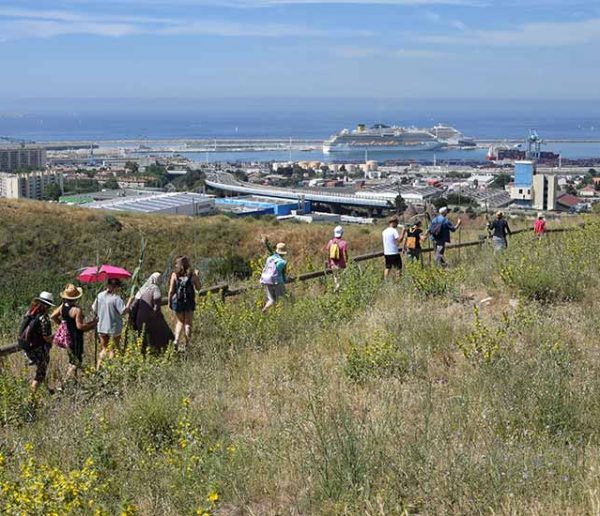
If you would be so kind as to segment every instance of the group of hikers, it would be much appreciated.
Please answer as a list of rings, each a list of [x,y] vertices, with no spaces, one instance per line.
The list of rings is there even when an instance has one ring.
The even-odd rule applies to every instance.
[[[181,256],[175,259],[174,269],[169,278],[167,302],[176,320],[173,333],[162,312],[161,272],[156,272],[150,275],[138,291],[125,302],[121,296],[122,283],[120,279],[108,279],[105,288],[97,296],[92,305],[93,317],[87,322],[79,302],[83,295],[82,288],[69,283],[60,294],[61,302],[57,307],[52,293],[43,291],[35,298],[22,320],[18,335],[19,345],[35,368],[32,391],[36,392],[43,382],[50,392],[55,392],[46,384],[51,345],[67,350],[69,365],[63,381],[76,376],[82,366],[84,350],[84,333],[96,331],[100,349],[96,367],[100,367],[105,360],[112,358],[120,346],[125,326],[124,317],[128,315],[130,325],[141,339],[143,353],[161,354],[172,341],[176,350],[185,351],[191,339],[193,315],[196,308],[196,296],[201,287],[199,273],[191,265],[187,256]],[[434,260],[436,267],[446,267],[445,249],[451,241],[451,234],[461,227],[461,219],[454,224],[448,218],[448,208],[442,206],[425,231],[420,220],[399,230],[400,220],[396,215],[389,218],[387,228],[382,231],[384,262],[384,279],[390,278],[390,271],[395,270],[399,276],[402,270],[402,253],[406,254],[408,260],[422,264],[423,243],[429,238],[435,250]],[[286,294],[285,286],[289,279],[287,273],[287,246],[282,241],[273,246],[264,236],[262,241],[269,253],[260,277],[260,283],[265,292],[266,300],[262,309],[265,313]],[[341,275],[349,263],[349,246],[342,226],[336,226],[332,237],[323,248],[326,258],[325,266],[332,274],[335,292],[340,288]],[[507,237],[512,233],[503,213],[499,211],[487,226],[496,252],[507,248]],[[541,237],[546,230],[543,214],[539,213],[534,225],[534,233]],[[56,332],[52,334],[52,321],[58,326]]]
[[[46,383],[50,393],[55,391],[47,385],[47,373],[50,360],[50,350],[53,345],[66,351],[69,364],[63,382],[77,375],[83,364],[84,334],[95,329],[100,347],[96,366],[100,367],[103,361],[114,356],[116,350],[120,348],[124,327],[124,317],[128,314],[130,325],[142,340],[142,352],[160,353],[172,342],[177,350],[184,351],[191,340],[193,315],[196,307],[196,295],[201,286],[198,272],[191,267],[187,256],[180,256],[175,261],[175,268],[169,279],[168,290],[168,303],[176,320],[174,333],[162,313],[161,272],[151,274],[135,295],[125,302],[121,296],[122,281],[118,279],[108,279],[105,288],[97,296],[92,305],[93,317],[87,321],[79,301],[83,295],[83,289],[69,283],[60,294],[61,302],[57,307],[53,294],[45,291],[33,300],[21,323],[18,334],[18,344],[36,370],[31,386],[34,394],[42,383]],[[58,326],[54,335],[52,331],[52,322]]]

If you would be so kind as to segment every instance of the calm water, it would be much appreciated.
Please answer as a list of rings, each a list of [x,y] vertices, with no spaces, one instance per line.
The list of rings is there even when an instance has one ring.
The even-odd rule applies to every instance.
[[[249,138],[271,138],[324,139],[343,128],[352,128],[358,123],[382,123],[428,127],[438,123],[452,124],[468,136],[479,138],[525,138],[530,129],[535,129],[545,139],[600,139],[600,103],[579,101],[548,102],[498,101],[466,101],[374,99],[222,99],[209,101],[195,100],[117,101],[99,100],[32,100],[8,103],[0,101],[0,136],[39,141],[60,140],[162,139]],[[563,144],[543,149],[561,151],[564,157],[583,157],[600,156],[600,145]],[[209,159],[263,159],[288,160],[289,153],[209,153]],[[483,152],[467,151],[452,156],[453,151],[439,152],[439,158],[481,159]],[[294,152],[293,159],[323,159],[320,152]],[[417,154],[407,158],[422,159],[422,153]],[[432,159],[428,152],[426,159]]]

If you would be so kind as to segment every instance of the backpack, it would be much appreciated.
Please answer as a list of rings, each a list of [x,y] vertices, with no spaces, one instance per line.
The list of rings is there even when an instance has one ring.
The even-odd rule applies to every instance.
[[[66,321],[63,320],[60,324],[53,338],[53,345],[65,349],[71,348],[72,342],[71,335],[68,328]]]
[[[417,237],[413,236],[407,236],[406,241],[406,245],[407,249],[413,250],[417,248]]]
[[[329,249],[329,259],[336,262],[340,260],[341,252],[340,253],[340,248],[337,241],[336,240],[332,240]]]
[[[277,268],[278,262],[278,258],[272,256],[267,259],[261,275],[260,280],[260,284],[265,285],[274,285],[278,284],[279,278],[279,272]]]
[[[32,348],[31,335],[30,337],[31,331],[36,320],[36,317],[31,315],[29,312],[22,318],[19,328],[18,337],[18,344],[20,348],[24,350]]]
[[[444,223],[440,222],[436,217],[431,223],[428,231],[431,236],[435,239],[439,239],[441,236],[443,224]]]
[[[175,298],[176,302],[178,306],[186,306],[194,301],[194,291],[192,282],[191,277],[187,276],[178,277],[177,279]]]

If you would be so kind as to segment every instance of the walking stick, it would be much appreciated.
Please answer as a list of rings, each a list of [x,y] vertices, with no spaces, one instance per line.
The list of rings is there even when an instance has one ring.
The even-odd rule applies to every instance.
[[[458,230],[458,252],[459,262],[461,258],[461,243],[462,225]]]
[[[129,299],[133,298],[137,292],[139,288],[139,280],[143,266],[145,255],[146,244],[146,240],[143,234],[141,236],[141,243],[140,254],[138,260],[138,264],[134,271],[132,275],[131,282],[131,286]],[[129,317],[125,328],[124,343],[122,344],[126,347],[128,343],[128,339],[129,329],[131,325],[131,320]]]

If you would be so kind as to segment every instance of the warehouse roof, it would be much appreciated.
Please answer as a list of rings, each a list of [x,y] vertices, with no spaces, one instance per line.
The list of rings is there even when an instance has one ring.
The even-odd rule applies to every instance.
[[[88,208],[119,211],[129,211],[147,213],[162,211],[170,209],[182,208],[189,205],[205,203],[212,200],[212,196],[202,194],[187,192],[179,192],[177,193],[166,193],[141,197],[122,198],[93,202],[84,206]]]

